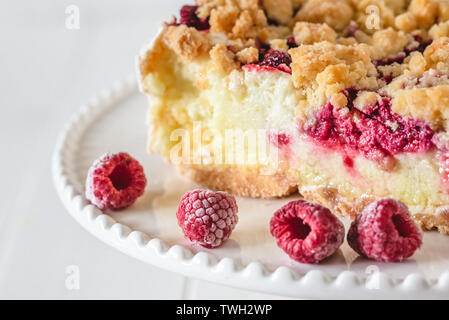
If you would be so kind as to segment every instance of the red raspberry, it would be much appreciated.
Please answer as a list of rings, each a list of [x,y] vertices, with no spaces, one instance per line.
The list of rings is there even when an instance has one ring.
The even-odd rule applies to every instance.
[[[419,228],[413,221],[405,204],[399,201],[389,198],[385,198],[372,203],[363,210],[352,223],[347,237],[349,245],[358,253],[363,256],[379,261],[388,262],[399,262],[411,256],[422,244],[422,236]]]
[[[210,27],[209,21],[206,17],[206,19],[200,19],[197,14],[198,6],[192,6],[186,5],[181,8],[180,14],[180,18],[181,24],[184,24],[190,27],[193,27],[200,31],[209,29]]]
[[[343,225],[337,217],[330,212],[330,210],[320,205],[302,200],[298,200],[289,203],[276,212],[270,222],[270,231],[277,241],[277,245],[289,255],[294,260],[304,263],[316,264],[333,254],[340,247],[344,240],[345,231]]]
[[[214,248],[219,246],[228,239],[232,231],[235,227],[238,221],[238,215],[237,217],[238,207],[235,199],[233,196],[223,192],[214,192],[206,190],[195,190],[185,194],[181,199],[176,215],[180,226],[185,236],[191,241],[197,243],[207,248]]]
[[[289,37],[287,40],[287,44],[290,49],[293,48],[299,47],[298,46],[296,42],[294,37]]]
[[[86,182],[86,197],[93,204],[102,210],[108,209],[113,210],[121,209],[129,206],[135,202],[135,200],[143,194],[147,181],[142,167],[139,162],[126,153],[119,153],[117,154],[107,154],[96,160],[89,170]]]
[[[289,67],[292,61],[292,60],[289,54],[278,50],[270,49],[265,53],[265,54],[260,64],[260,65],[265,66],[274,67],[272,68],[277,68],[282,65],[285,65]]]

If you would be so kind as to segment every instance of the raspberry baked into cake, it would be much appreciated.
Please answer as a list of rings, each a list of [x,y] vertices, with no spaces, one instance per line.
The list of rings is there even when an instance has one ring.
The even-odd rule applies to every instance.
[[[164,23],[156,39],[144,47],[136,59],[140,88],[150,99],[149,121],[150,127],[149,148],[172,162],[189,178],[212,189],[218,189],[249,197],[282,197],[298,191],[303,197],[324,205],[344,216],[355,217],[366,205],[379,198],[390,197],[398,199],[408,206],[415,220],[426,230],[436,229],[449,235],[449,1],[429,0],[197,0],[195,4],[182,7],[179,16]],[[244,151],[244,161],[231,161],[227,155]],[[229,132],[241,140],[239,145],[229,141]]]

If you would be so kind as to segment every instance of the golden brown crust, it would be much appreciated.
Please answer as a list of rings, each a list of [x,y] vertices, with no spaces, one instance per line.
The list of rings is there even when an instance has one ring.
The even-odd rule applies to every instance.
[[[183,175],[195,182],[205,186],[211,189],[226,191],[240,196],[258,198],[273,198],[287,196],[297,191],[297,183],[287,177],[286,173],[281,171],[275,174],[263,175],[263,169],[259,168],[247,168],[231,166],[219,168],[209,168],[202,166],[186,165],[182,165],[178,167]]]

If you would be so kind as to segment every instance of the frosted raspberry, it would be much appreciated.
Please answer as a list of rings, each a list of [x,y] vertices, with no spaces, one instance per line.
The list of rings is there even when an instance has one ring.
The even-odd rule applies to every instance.
[[[399,201],[389,198],[385,198],[377,201],[366,207],[360,215],[353,222],[348,233],[347,239],[349,244],[355,251],[361,255],[378,261],[389,262],[399,262],[411,256],[422,245],[422,236],[419,228],[413,221],[405,204]]]
[[[135,200],[143,194],[147,181],[142,167],[139,162],[126,153],[118,153],[116,154],[107,154],[96,160],[89,170],[86,182],[86,197],[93,204],[102,210],[108,209],[113,210],[121,209],[129,206],[135,202]]]
[[[238,221],[238,215],[237,217],[238,207],[235,199],[233,196],[223,192],[214,192],[206,190],[195,190],[185,194],[181,199],[176,215],[179,225],[183,231],[184,235],[191,241],[207,248],[214,248],[223,244],[230,236]]]
[[[297,200],[289,203],[277,211],[272,218],[270,222],[270,231],[277,241],[277,245],[289,255],[294,260],[304,263],[316,264],[335,253],[344,241],[345,230],[343,225],[337,217],[330,212],[330,210],[320,205],[302,200]]]
[[[209,29],[210,27],[208,19],[201,19],[197,16],[197,12],[198,6],[192,6],[186,5],[181,8],[180,14],[180,18],[181,24],[184,24],[190,27],[193,27],[200,31]]]

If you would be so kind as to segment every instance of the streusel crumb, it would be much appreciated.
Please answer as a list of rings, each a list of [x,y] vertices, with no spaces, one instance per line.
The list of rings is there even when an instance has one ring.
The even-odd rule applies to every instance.
[[[374,33],[371,39],[369,44],[373,47],[373,59],[380,59],[396,55],[404,49],[408,43],[412,42],[413,38],[401,31],[396,31],[391,28],[378,31]]]
[[[433,24],[434,24],[438,14],[439,6],[437,1],[431,0],[412,0],[409,7],[409,11],[414,14],[417,22],[418,27],[423,28],[429,28]]]
[[[319,23],[327,23],[331,27],[338,31],[340,31],[347,27],[353,17],[354,11],[348,0],[307,0],[298,12],[294,20],[295,21],[303,21]]]
[[[430,46],[428,46],[424,52],[424,56],[427,62],[427,68],[432,68],[447,74],[449,71],[449,37],[443,37],[433,42]]]
[[[228,50],[224,44],[218,44],[210,51],[210,55],[212,62],[213,66],[216,70],[221,72],[228,73],[239,67],[239,63],[235,59],[235,54]]]
[[[335,42],[337,37],[337,33],[326,24],[316,23],[301,22],[297,22],[293,30],[294,37],[297,44],[312,44],[316,42],[327,41],[331,42]]]
[[[239,15],[239,11],[238,7],[233,6],[229,4],[217,7],[211,10],[210,19],[211,32],[216,33],[228,33],[232,32],[232,30]]]
[[[284,25],[288,25],[292,19],[293,13],[293,3],[289,0],[263,0],[262,2],[265,9],[269,18],[275,21],[280,24]]]
[[[193,61],[198,57],[210,51],[211,45],[207,36],[207,35],[199,31],[194,28],[183,25],[179,26],[170,26],[165,34],[164,39],[166,45],[179,55],[184,58],[188,61]]]
[[[275,50],[286,52],[287,52],[289,48],[287,40],[283,39],[273,39],[268,41],[271,48]]]
[[[257,62],[259,59],[259,51],[257,48],[251,47],[250,48],[246,48],[241,51],[237,53],[237,57],[240,62],[244,64],[251,64]]]
[[[331,82],[342,80],[347,86],[356,85],[358,81],[370,74],[375,72],[373,64],[371,62],[369,46],[362,44],[355,46],[347,46],[335,44],[328,42],[320,42],[313,45],[303,45],[289,51],[292,57],[292,74],[294,83],[297,88],[308,86],[317,79],[318,76],[330,66],[338,66],[344,74],[338,74],[333,71],[337,70],[328,69],[326,73]]]

